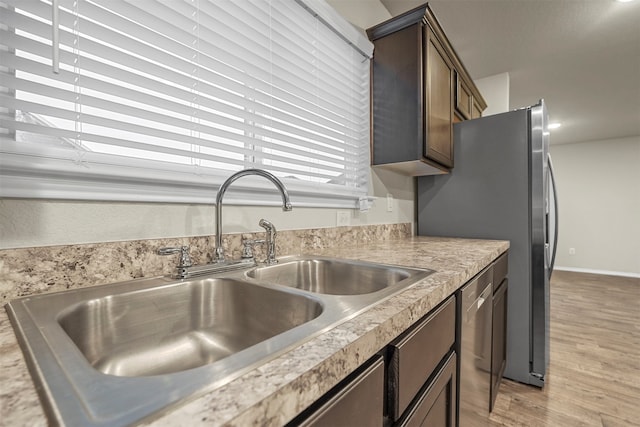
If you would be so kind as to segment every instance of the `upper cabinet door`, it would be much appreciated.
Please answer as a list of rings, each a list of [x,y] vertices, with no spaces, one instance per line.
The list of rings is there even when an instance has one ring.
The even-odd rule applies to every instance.
[[[425,42],[424,47],[424,54],[425,62],[424,69],[426,106],[425,111],[426,116],[425,121],[426,128],[424,146],[424,156],[450,168],[453,167],[453,140],[452,134],[453,112],[454,68],[444,49],[429,27],[425,26],[424,31]]]
[[[467,120],[471,118],[473,114],[472,112],[473,96],[470,89],[466,83],[462,78],[459,73],[456,73],[456,87],[455,91],[456,107],[457,112],[461,115],[463,119]]]

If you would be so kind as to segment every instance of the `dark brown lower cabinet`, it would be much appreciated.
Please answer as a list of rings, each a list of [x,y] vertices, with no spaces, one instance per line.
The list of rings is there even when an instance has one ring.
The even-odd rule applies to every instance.
[[[425,386],[403,417],[396,425],[404,427],[456,427],[456,353],[452,352],[433,380]]]
[[[443,426],[454,427],[456,422],[456,356],[455,350],[456,298],[452,295],[432,311],[416,322],[378,354],[369,360],[289,423],[288,427],[295,426],[386,426],[396,425],[407,426]]]
[[[451,297],[441,305],[416,323],[397,339],[389,345],[388,380],[388,417],[394,422],[400,419],[434,373],[443,360],[447,357],[455,343],[456,309],[456,302],[455,297]]]
[[[346,379],[336,386],[323,398],[289,424],[291,426],[335,427],[340,426],[383,426],[384,418],[383,410],[384,406],[384,358],[380,355],[376,355]]]

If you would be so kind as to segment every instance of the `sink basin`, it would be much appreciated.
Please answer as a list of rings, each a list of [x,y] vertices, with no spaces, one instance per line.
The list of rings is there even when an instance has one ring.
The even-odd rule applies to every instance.
[[[126,426],[137,423],[174,405],[185,398],[217,388],[316,336],[344,319],[345,314],[313,295],[290,289],[269,286],[247,281],[242,272],[208,275],[195,280],[174,280],[164,277],[143,279],[22,298],[10,301],[6,307],[51,425]]]
[[[128,426],[153,417],[186,399],[215,389],[260,366],[394,295],[429,275],[433,271],[314,256],[282,257],[278,265],[211,274],[190,280],[174,280],[164,277],[149,278],[10,300],[6,308],[51,425]]]
[[[337,295],[360,295],[374,293],[397,284],[402,281],[425,271],[414,269],[397,267],[356,261],[329,258],[311,257],[297,257],[293,259],[282,258],[278,264],[254,268],[246,273],[248,277],[260,281],[292,287],[315,293]]]
[[[301,295],[281,292],[228,278],[212,278],[155,289],[151,289],[94,299],[75,305],[59,317],[60,325],[93,367],[103,373],[119,376],[141,376],[169,374],[213,363],[274,336],[314,319],[322,313],[322,307],[319,302]]]

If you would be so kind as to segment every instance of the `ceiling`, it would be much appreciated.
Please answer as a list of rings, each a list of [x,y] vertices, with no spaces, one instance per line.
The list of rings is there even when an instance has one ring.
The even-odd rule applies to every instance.
[[[473,79],[477,79],[508,72],[510,80],[510,109],[535,104],[539,98],[544,98],[548,107],[551,121],[562,122],[562,128],[552,131],[551,142],[556,144],[610,139],[640,135],[640,0],[624,4],[613,0],[436,0],[428,2]],[[425,2],[424,0],[380,0],[393,17]]]

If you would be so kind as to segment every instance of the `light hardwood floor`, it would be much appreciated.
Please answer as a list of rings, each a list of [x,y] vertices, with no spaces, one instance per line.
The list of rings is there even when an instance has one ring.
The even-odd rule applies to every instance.
[[[503,380],[494,410],[490,417],[489,426],[566,427],[579,426],[627,427],[640,425],[640,279],[557,271],[553,275],[551,283],[550,330],[550,365],[544,390],[507,380]]]

